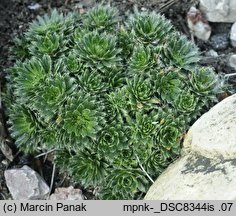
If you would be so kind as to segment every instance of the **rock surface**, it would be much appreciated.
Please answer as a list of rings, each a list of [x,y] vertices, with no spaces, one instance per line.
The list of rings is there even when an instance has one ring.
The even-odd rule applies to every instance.
[[[192,34],[198,38],[202,40],[207,41],[209,38],[211,34],[211,28],[208,23],[202,16],[200,11],[194,7],[191,7],[187,15],[187,20],[188,26]]]
[[[40,200],[48,198],[49,192],[49,187],[40,175],[29,167],[25,165],[21,168],[10,169],[5,171],[4,174],[6,181],[7,186],[14,200]]]
[[[232,200],[236,199],[236,190],[232,189],[236,187],[236,160],[222,161],[216,162],[212,161],[208,158],[201,156],[192,154],[183,157],[170,166],[155,182],[151,187],[148,192],[145,198],[147,200],[192,200]]]
[[[219,56],[217,52],[214,50],[212,49],[208,51],[204,54],[208,57],[218,57]]]
[[[236,54],[234,54],[230,56],[228,61],[228,65],[234,69],[235,71],[236,69]]]
[[[236,94],[227,98],[213,107],[210,111],[201,116],[193,125],[188,132],[184,142],[184,150],[189,150],[210,158],[218,158],[216,157],[227,159],[236,159]]]
[[[236,47],[236,22],[232,25],[231,29],[230,36],[231,43],[233,47]]]
[[[50,196],[50,200],[83,200],[84,198],[82,194],[82,191],[79,189],[74,189],[73,186],[71,186],[67,188],[56,188],[54,193]]]
[[[200,0],[200,9],[203,13],[207,19],[208,21],[215,22],[235,22],[236,20],[236,1],[234,0]]]
[[[229,45],[228,33],[227,35],[227,33],[219,33],[214,35],[213,35],[210,40],[210,44],[212,45],[213,49],[218,50],[216,51],[221,50],[222,50],[226,49]]]
[[[177,199],[184,200],[235,200],[236,198],[236,175],[236,93],[216,105],[208,112],[198,119],[190,129],[185,139],[182,155],[179,159],[172,164],[162,173],[151,187],[146,195],[145,199],[150,200],[173,200]]]

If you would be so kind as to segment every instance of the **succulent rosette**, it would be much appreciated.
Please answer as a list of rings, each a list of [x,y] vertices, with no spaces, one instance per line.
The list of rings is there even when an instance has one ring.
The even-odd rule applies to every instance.
[[[172,64],[177,67],[182,68],[189,70],[196,63],[200,60],[200,55],[197,47],[190,42],[185,36],[181,35],[178,33],[173,33],[166,44],[165,45],[163,49],[162,50],[164,56],[165,54],[165,58],[163,58],[163,61],[166,62],[168,61],[171,65]]]
[[[128,86],[128,90],[130,93],[130,95],[131,99],[134,104],[141,103],[146,103],[150,102],[151,99],[154,98],[154,91],[155,89],[151,79],[148,77],[143,76],[145,75],[135,75],[134,78],[131,78],[127,80]]]
[[[13,54],[14,52],[14,56],[12,56],[12,59],[16,59],[19,60],[19,59],[23,60],[27,58],[29,58],[30,54],[29,53],[28,46],[28,42],[26,38],[16,38],[15,40],[14,38],[14,42],[15,46],[12,49]]]
[[[33,38],[37,35],[43,35],[48,32],[54,32],[58,33],[62,31],[63,29],[67,29],[67,26],[65,26],[65,22],[66,24],[69,20],[64,18],[63,14],[59,13],[57,10],[53,10],[51,14],[49,15],[47,15],[47,14],[42,17],[38,17],[36,20],[31,23],[29,31],[25,34],[27,34],[27,37]]]
[[[84,20],[83,22],[86,27],[92,30],[96,30],[95,29],[99,31],[108,30],[112,30],[114,26],[118,21],[117,14],[118,16],[118,11],[114,8],[111,7],[107,5],[98,5],[94,7],[85,15]]]
[[[107,83],[105,78],[99,71],[91,69],[92,68],[88,68],[84,70],[83,71],[79,77],[78,75],[78,81],[81,87],[84,91],[88,93],[92,93],[105,92],[108,90],[109,86],[109,84]]]
[[[190,82],[192,86],[193,91],[197,94],[199,95],[208,96],[213,94],[218,91],[217,90],[216,87],[216,83],[218,82],[218,78],[213,69],[208,67],[204,67],[200,68],[197,68],[190,73]]]
[[[86,187],[93,186],[98,186],[104,184],[104,179],[107,174],[107,170],[108,164],[94,152],[90,150],[86,149],[77,152],[76,155],[71,158],[69,162],[70,169],[72,174],[76,180]]]
[[[155,135],[157,130],[160,125],[158,112],[154,111],[152,113],[148,114],[144,112],[137,112],[136,115],[136,120],[131,122],[130,123],[131,127],[131,131],[132,141],[134,144],[139,146],[140,145],[148,144],[148,145],[152,144],[152,139],[153,135]]]
[[[165,155],[163,155],[162,151],[154,150],[156,151],[150,151],[148,155],[143,162],[143,166],[144,168],[151,177],[154,177],[162,173],[165,169],[170,163],[171,161],[168,160]]]
[[[32,41],[30,48],[29,46],[30,54],[33,55],[42,55],[47,54],[51,56],[53,56],[57,55],[58,52],[62,52],[63,50],[63,43],[65,43],[67,42],[63,40],[63,36],[55,33],[54,33],[43,36],[37,36],[35,39],[35,41]]]
[[[135,46],[136,45],[132,42],[134,41],[133,35],[131,35],[129,31],[122,25],[119,32],[118,33],[118,40],[119,48],[120,46],[122,50],[121,51],[121,55],[127,57],[128,59],[132,53]]]
[[[45,81],[43,86],[41,85],[37,88],[36,89],[35,95],[32,99],[36,102],[32,105],[33,109],[40,113],[40,115],[49,120],[51,118],[57,114],[59,112],[60,108],[65,101],[76,91],[76,87],[74,79],[67,76],[63,76],[59,74],[57,74],[51,77],[50,77],[46,80]]]
[[[135,194],[140,191],[145,192],[148,185],[148,181],[144,175],[143,174],[141,170],[137,169],[114,169],[116,170],[112,170],[112,171],[107,178],[106,186],[102,192],[101,190],[101,194],[102,198],[107,199],[111,199],[117,196],[115,194],[119,194],[120,199],[125,199],[123,200],[129,199],[133,199]],[[107,192],[106,190],[108,190],[108,194]]]
[[[170,34],[172,31],[173,27],[168,20],[167,20],[162,16],[153,12],[154,13],[148,13],[142,12],[144,13],[137,13],[132,16],[128,24],[129,28],[128,28],[134,36],[136,40],[137,41],[144,44],[154,44],[154,45],[162,42],[166,40],[166,34]]]
[[[34,21],[30,25],[30,29],[25,33],[26,37],[19,38],[14,41],[16,45],[13,49],[16,59],[22,58],[23,59],[28,58],[32,55],[33,56],[37,56],[43,53],[47,54],[56,51],[59,47],[59,41],[61,42],[63,41],[60,35],[64,34],[64,31],[68,31],[69,27],[72,23],[73,19],[66,19],[64,18],[63,14],[60,14],[57,10],[53,10],[50,15],[45,15],[41,17],[40,16]],[[40,50],[42,52],[37,52]]]
[[[152,68],[156,62],[155,57],[155,56],[152,49],[149,47],[141,46],[137,46],[139,47],[135,47],[132,55],[130,59],[130,69],[136,73],[144,72],[152,69]]]
[[[175,122],[167,124],[163,126],[162,126],[157,136],[158,136],[158,143],[159,141],[160,149],[165,152],[168,157],[170,152],[171,154],[172,152],[178,154],[180,150],[180,143],[182,136],[181,130],[178,127]]]
[[[68,100],[65,108],[60,110],[58,117],[59,121],[57,121],[58,127],[62,128],[61,129],[61,135],[63,136],[62,140],[68,147],[72,149],[81,148],[84,146],[92,144],[98,133],[102,128],[105,123],[105,114],[103,111],[103,107],[101,106],[95,107],[100,103],[96,103],[96,99],[94,96],[86,95],[80,92],[77,97],[73,97]],[[71,142],[71,145],[66,144]]]
[[[100,132],[98,141],[97,146],[97,150],[101,156],[102,155],[105,158],[110,161],[114,160],[118,153],[119,152],[125,149],[129,149],[128,140],[125,133],[125,128],[122,129],[120,125],[114,126],[113,127],[112,125],[106,128],[105,128]]]
[[[196,109],[197,111],[198,100],[196,96],[189,91],[188,90],[182,91],[181,91],[177,98],[175,100],[175,104],[177,111],[181,112],[182,113],[194,113]]]
[[[124,149],[120,151],[117,153],[117,157],[115,157],[112,163],[113,163],[113,167],[124,167],[128,168],[132,167],[135,168],[133,167],[138,167],[138,163],[135,155],[135,151],[133,147],[132,149],[129,144],[129,149]]]
[[[181,142],[184,134],[185,128],[185,117],[182,115],[177,116],[179,117],[175,117],[178,115],[175,113],[171,111],[173,110],[162,110],[160,115],[161,119],[160,122],[160,126],[156,133],[154,137],[154,140],[155,146],[157,150],[162,152],[162,156],[166,158],[167,159],[172,159],[170,158],[175,157],[179,154],[181,147]]]
[[[178,70],[170,68],[169,70],[165,69],[160,69],[160,72],[154,76],[155,78],[155,83],[157,91],[163,101],[165,101],[171,104],[172,104],[176,97],[178,97],[184,86],[184,79],[178,74],[180,73]]]
[[[73,34],[72,39],[71,41],[73,45],[77,45],[86,34],[90,33],[90,31],[86,28],[84,28],[80,25],[79,25],[75,27]]]
[[[45,123],[42,128],[41,128],[39,132],[41,137],[41,140],[39,142],[39,148],[45,150],[57,149],[57,150],[61,148],[60,139],[59,135],[56,133],[55,132],[56,129],[54,124],[47,124],[47,122],[45,122]]]
[[[107,68],[111,68],[111,69],[117,66],[121,60],[121,58],[117,55],[119,54],[121,50],[120,49],[116,47],[116,37],[110,35],[105,33],[99,34],[99,33],[95,31],[85,35],[79,42],[77,46],[77,49],[78,55],[82,60],[86,62],[88,66],[95,67],[98,69],[101,69],[105,67]]]
[[[40,125],[35,116],[34,116],[32,111],[24,107],[14,106],[13,110],[11,110],[9,123],[12,125],[10,128],[11,135],[15,140],[16,145],[23,150],[28,153],[35,152],[40,139],[40,135],[39,131],[40,129]]]
[[[127,88],[122,88],[118,90],[113,92],[112,92],[106,96],[107,106],[107,110],[111,120],[116,119],[121,122],[124,122],[124,120],[126,117],[130,117],[128,116],[128,112],[130,105],[131,104],[128,104],[129,99],[128,94],[129,96]]]
[[[11,74],[9,75],[9,79],[11,79],[14,74],[16,75],[14,80],[15,84],[14,86],[15,88],[15,95],[20,97],[17,98],[24,101],[32,97],[35,93],[35,89],[40,83],[44,81],[47,75],[47,74],[51,72],[51,60],[49,56],[45,56],[41,59],[39,59],[34,57],[29,60],[28,60],[23,63],[16,63],[16,64],[11,70]]]
[[[76,51],[73,51],[69,53],[68,56],[64,56],[61,58],[63,62],[65,65],[66,70],[70,73],[73,74],[77,75],[81,73],[79,72],[84,69],[83,64],[79,61],[78,57],[75,52]]]

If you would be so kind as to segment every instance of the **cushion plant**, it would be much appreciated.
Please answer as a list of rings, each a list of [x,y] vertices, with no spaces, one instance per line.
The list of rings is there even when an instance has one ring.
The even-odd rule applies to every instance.
[[[136,199],[143,196],[152,182],[180,153],[182,139],[190,125],[213,104],[217,101],[216,95],[221,89],[219,79],[212,68],[202,67],[197,64],[200,59],[199,49],[184,36],[176,32],[171,23],[162,16],[153,12],[136,12],[123,22],[118,16],[117,10],[105,5],[97,5],[86,13],[81,15],[75,12],[64,16],[55,10],[50,14],[39,18],[32,23],[22,39],[17,39],[14,50],[15,65],[9,69],[7,95],[5,102],[7,104],[9,119],[9,129],[16,144],[22,151],[33,154],[40,151],[57,150],[55,161],[61,171],[65,170],[78,182],[85,188],[91,187],[96,188],[96,196],[100,199]]]

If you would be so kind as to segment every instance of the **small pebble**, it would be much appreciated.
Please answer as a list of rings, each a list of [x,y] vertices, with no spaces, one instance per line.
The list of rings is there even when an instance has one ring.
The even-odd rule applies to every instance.
[[[13,199],[22,200],[39,200],[48,198],[49,192],[49,188],[46,182],[45,181],[39,174],[29,167],[25,165],[21,168],[17,168],[6,170],[4,171],[5,181],[6,179],[6,184],[13,198]]]
[[[6,158],[5,160],[2,160],[1,163],[6,166],[10,165],[9,164],[9,162]]]
[[[41,8],[42,6],[40,4],[36,3],[37,4],[30,5],[27,7],[31,10],[37,10]]]
[[[147,8],[143,7],[141,7],[141,11],[147,11]]]
[[[198,38],[204,41],[207,41],[209,38],[211,34],[211,28],[209,24],[206,19],[204,19],[200,11],[194,7],[191,7],[189,11],[188,10],[187,19],[188,26],[192,34]]]
[[[218,33],[220,34],[213,35],[211,38],[210,42],[213,48],[213,49],[218,50],[222,50],[226,49],[229,45],[229,43],[228,34],[226,33]]]
[[[83,200],[84,198],[84,197],[81,190],[79,189],[75,189],[73,188],[75,187],[71,186],[67,188],[56,188],[54,193],[51,195],[49,199],[52,200]]]
[[[230,56],[228,61],[228,65],[234,69],[236,70],[236,54],[234,54]]]
[[[230,38],[232,46],[236,48],[236,22],[232,25],[231,29]]]
[[[81,8],[80,7],[79,12],[80,14],[84,14],[85,13],[85,9]]]
[[[10,161],[12,162],[14,160],[14,156],[13,155],[12,150],[9,146],[7,142],[3,141],[2,141],[0,145],[0,150],[5,157]]]
[[[206,56],[211,57],[218,57],[218,53],[214,50],[212,49],[208,51],[205,53]]]

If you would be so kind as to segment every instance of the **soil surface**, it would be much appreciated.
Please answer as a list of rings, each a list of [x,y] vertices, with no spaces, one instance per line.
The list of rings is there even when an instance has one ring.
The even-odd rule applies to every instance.
[[[51,11],[51,9],[56,8],[60,11],[64,12],[75,11],[84,12],[96,3],[102,1],[90,0],[0,0],[0,79],[1,91],[4,86],[6,70],[8,68],[14,63],[10,58],[10,50],[13,45],[13,40],[24,32],[27,28],[30,22],[35,19],[38,15],[42,15]],[[118,8],[121,16],[126,16],[133,11],[136,6],[140,11],[151,10],[162,13],[171,20],[176,29],[186,35],[190,40],[191,36],[186,21],[186,16],[188,11],[191,6],[198,6],[199,2],[198,0],[110,0],[104,2],[109,2]],[[4,176],[4,170],[10,167],[19,167],[25,164],[27,164],[35,168],[35,163],[41,164],[41,170],[45,179],[50,186],[52,169],[52,165],[49,160],[43,161],[35,161],[32,157],[24,155],[15,148],[14,144],[10,139],[7,131],[5,125],[7,119],[4,114],[4,108],[0,102],[0,141],[1,145],[9,146],[12,153],[15,159],[11,162],[6,156],[6,151],[4,155],[0,150],[0,199],[11,199],[11,197],[6,186]],[[235,52],[230,44],[224,49],[218,51],[219,57],[217,58],[205,57],[201,63],[201,64],[215,67],[218,73],[225,74],[235,72],[227,66],[228,54]],[[220,33],[225,33],[229,35],[231,24],[221,23],[210,23],[212,30],[212,35]],[[71,181],[68,177],[60,174],[57,171],[55,176],[54,187],[71,185],[78,187],[75,183]],[[213,48],[212,47],[211,43],[195,39],[195,42],[199,47],[203,54]],[[236,86],[236,79],[232,79],[228,82],[233,85],[232,92],[235,92]],[[84,191],[86,197],[89,199],[93,198],[91,191]],[[29,6],[34,6],[37,2],[41,7],[37,9],[30,9]]]

